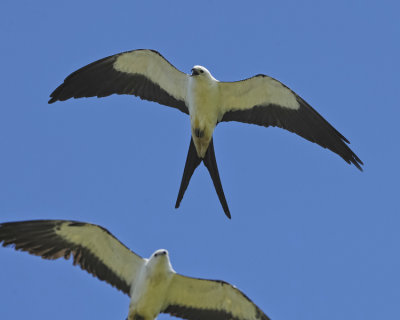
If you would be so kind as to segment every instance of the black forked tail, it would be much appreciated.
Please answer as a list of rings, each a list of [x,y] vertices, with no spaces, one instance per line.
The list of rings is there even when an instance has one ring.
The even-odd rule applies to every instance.
[[[211,139],[211,140],[204,158],[203,161],[208,170],[213,182],[216,191],[219,198],[220,202],[227,217],[230,219],[231,217],[227,202],[224,193],[220,179],[214,149],[213,143],[213,139]]]
[[[198,157],[192,137],[190,143],[184,170],[178,195],[177,200],[175,206],[175,208],[179,208],[180,203],[182,199],[187,188],[191,178],[195,170],[199,165],[201,163],[202,159]]]
[[[192,137],[190,143],[190,144],[180,187],[176,203],[175,208],[178,208],[186,190],[189,184],[191,178],[195,170],[199,165],[203,161],[212,179],[213,183],[221,204],[226,215],[230,219],[231,217],[230,212],[228,206],[223,190],[219,174],[215,156],[213,142],[213,138],[211,140],[206,153],[204,159],[199,158],[196,151],[194,143]]]

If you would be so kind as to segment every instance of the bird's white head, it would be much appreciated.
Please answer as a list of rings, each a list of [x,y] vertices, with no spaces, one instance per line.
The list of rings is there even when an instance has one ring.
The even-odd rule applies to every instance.
[[[158,258],[158,259],[162,257],[168,257],[168,251],[164,249],[161,249],[157,250],[152,254],[151,259]]]
[[[191,76],[197,77],[200,78],[205,78],[212,79],[216,81],[216,80],[206,68],[202,66],[196,65],[191,69],[192,73]]]
[[[171,264],[170,263],[168,251],[164,249],[159,249],[153,253],[147,263],[148,267],[152,268],[153,269],[158,269],[163,270],[168,269],[172,270]]]

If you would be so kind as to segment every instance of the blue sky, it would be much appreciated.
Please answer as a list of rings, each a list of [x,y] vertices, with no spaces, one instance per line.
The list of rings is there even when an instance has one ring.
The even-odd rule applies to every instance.
[[[187,2],[87,1],[19,1],[3,0],[0,6],[1,69],[0,84],[2,103],[0,110],[0,221],[36,219],[72,219],[100,224],[108,229],[135,252],[147,258],[158,248],[168,248],[175,271],[191,276],[225,280],[239,287],[272,319],[394,319],[398,318],[400,290],[399,143],[399,72],[400,42],[399,3],[394,1],[249,1],[242,5],[227,1],[203,1],[201,5]],[[69,73],[93,61],[115,53],[140,48],[156,49],[179,69],[188,73],[194,64],[205,65],[218,80],[233,81],[263,73],[277,78],[299,94],[351,141],[351,148],[365,163],[363,174],[336,155],[281,129],[260,127],[238,123],[224,123],[217,127],[213,138],[222,182],[232,215],[231,221],[225,218],[208,173],[203,165],[195,172],[179,210],[174,208],[190,138],[189,118],[176,110],[128,96],[72,100],[47,105],[48,96]],[[128,297],[63,260],[50,262],[8,249],[0,248],[0,319],[125,319],[128,311]]]

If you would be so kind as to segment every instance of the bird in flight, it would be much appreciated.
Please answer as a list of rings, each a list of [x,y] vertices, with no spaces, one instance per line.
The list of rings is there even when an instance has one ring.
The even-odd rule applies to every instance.
[[[153,320],[161,313],[165,313],[188,320],[210,319],[219,320],[270,320],[267,316],[243,293],[234,286],[224,281],[193,278],[178,274],[172,268],[167,250],[161,249],[156,251],[147,259],[141,257],[130,250],[102,226],[82,222],[62,220],[33,220],[31,221],[9,222],[0,224],[0,242],[4,247],[12,246],[17,250],[25,251],[49,260],[73,257],[73,264],[79,266],[99,279],[107,282],[129,296],[130,300],[128,320]]]
[[[363,163],[348,146],[349,141],[331,125],[304,100],[289,88],[277,80],[262,74],[244,80],[233,82],[221,82],[215,79],[206,68],[198,65],[194,66],[189,74],[179,71],[156,50],[140,49],[113,55],[94,62],[72,73],[51,93],[49,103],[75,98],[90,97],[103,97],[115,94],[127,94],[175,108],[189,115],[191,124],[191,139],[180,187],[175,207],[178,208],[190,181],[192,174],[202,161],[209,172],[221,204],[227,217],[231,217],[220,179],[213,146],[213,132],[218,122],[236,121],[268,127],[271,126],[286,129],[339,155],[349,164],[353,164],[361,171]]]

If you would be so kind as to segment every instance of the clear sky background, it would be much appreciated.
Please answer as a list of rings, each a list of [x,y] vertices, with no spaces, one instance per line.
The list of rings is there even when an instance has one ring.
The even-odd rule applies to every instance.
[[[400,295],[400,255],[399,163],[400,159],[399,107],[400,7],[397,1],[249,1],[243,2],[223,1],[181,2],[167,1],[20,1],[2,0],[0,6],[1,97],[0,118],[0,221],[36,219],[72,219],[101,224],[133,250],[145,258],[158,248],[168,248],[175,271],[191,276],[226,280],[241,289],[273,320],[398,319]],[[48,96],[71,72],[95,60],[123,51],[149,47],[159,51],[180,70],[189,73],[194,64],[204,65],[220,81],[234,81],[262,73],[275,77],[299,94],[351,141],[351,148],[365,162],[364,173],[345,163],[339,156],[284,130],[237,123],[222,123],[215,129],[214,142],[221,179],[232,214],[232,221],[225,217],[208,173],[203,165],[196,170],[179,209],[174,209],[190,139],[189,117],[177,110],[128,96],[71,100],[48,105]],[[125,319],[128,312],[128,297],[63,260],[52,262],[0,247],[0,319]]]

